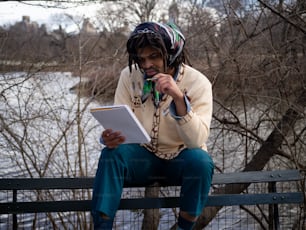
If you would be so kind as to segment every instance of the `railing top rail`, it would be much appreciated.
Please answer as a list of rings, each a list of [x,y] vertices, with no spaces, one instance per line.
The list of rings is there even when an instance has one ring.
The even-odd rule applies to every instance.
[[[44,189],[78,189],[82,188],[87,189],[92,188],[94,178],[90,177],[86,177],[82,178],[81,177],[77,177],[75,178],[10,178],[0,179],[0,190],[30,190],[39,189],[37,190]]]
[[[263,171],[248,171],[229,173],[216,174],[216,177],[213,178],[213,184],[222,184],[243,183],[252,183],[271,182],[292,181],[298,181],[302,179],[301,176],[300,171],[295,169],[290,169],[289,170],[285,170]]]
[[[92,188],[94,179],[93,177],[79,177],[75,178],[6,178],[0,179],[0,190],[31,190],[54,189],[88,189]],[[262,183],[269,182],[292,181],[296,181],[301,180],[301,176],[299,170],[279,170],[275,171],[253,171],[245,172],[223,173],[218,173],[214,174],[212,184],[223,184],[246,183]],[[145,187],[140,185],[125,185],[125,187]],[[177,186],[174,184],[168,184],[165,186]],[[163,180],[160,180],[161,184],[163,184]],[[156,180],[152,180],[152,182]]]

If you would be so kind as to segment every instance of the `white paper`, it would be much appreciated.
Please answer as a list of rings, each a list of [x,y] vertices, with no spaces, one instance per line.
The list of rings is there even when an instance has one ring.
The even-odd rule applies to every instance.
[[[104,106],[90,109],[90,111],[97,121],[102,125],[104,129],[111,129],[114,131],[120,131],[126,139],[124,143],[150,143],[150,137],[144,128],[130,108],[126,105],[114,105],[112,106]]]

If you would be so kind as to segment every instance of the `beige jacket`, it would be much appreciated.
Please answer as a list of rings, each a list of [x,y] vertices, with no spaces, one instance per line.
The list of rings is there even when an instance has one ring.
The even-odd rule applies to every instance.
[[[150,144],[144,146],[162,159],[171,159],[178,155],[181,150],[185,148],[201,148],[207,151],[206,142],[208,138],[212,114],[212,90],[210,81],[201,73],[188,65],[183,64],[180,69],[177,79],[177,84],[190,101],[191,111],[179,120],[174,119],[169,112],[169,106],[172,100],[170,96],[164,95],[159,105],[159,125],[158,132],[157,143],[155,150]],[[152,100],[151,95],[142,105],[141,99],[143,84],[143,74],[138,70],[133,69],[131,74],[127,66],[121,73],[115,95],[115,104],[125,104],[130,106],[148,133],[152,138],[153,120],[156,124],[156,117],[154,118],[155,107]]]

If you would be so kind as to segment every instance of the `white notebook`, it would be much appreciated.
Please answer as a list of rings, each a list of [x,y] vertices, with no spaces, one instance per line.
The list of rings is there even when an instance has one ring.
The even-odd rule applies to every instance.
[[[90,112],[97,121],[102,125],[104,129],[111,129],[114,131],[120,131],[126,139],[124,143],[150,143],[150,137],[144,128],[130,108],[129,106],[125,105],[113,105],[111,106],[103,106],[95,108],[90,109]]]

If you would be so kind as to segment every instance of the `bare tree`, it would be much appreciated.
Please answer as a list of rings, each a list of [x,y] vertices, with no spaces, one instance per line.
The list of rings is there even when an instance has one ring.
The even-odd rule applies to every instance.
[[[236,170],[248,171],[279,167],[291,167],[305,170],[306,163],[303,159],[305,148],[305,97],[305,66],[301,63],[305,61],[305,34],[304,29],[305,21],[298,15],[293,17],[278,10],[272,5],[260,1],[265,8],[258,7],[255,11],[248,11],[236,5],[224,4],[226,13],[219,22],[217,30],[213,30],[192,18],[198,32],[193,38],[192,44],[203,44],[210,58],[199,58],[206,67],[201,69],[213,76],[212,81],[214,85],[215,103],[213,127],[212,128],[213,137],[219,137],[213,141],[210,150],[216,161],[216,169],[222,172]],[[197,222],[196,229],[200,229],[207,225],[220,209],[219,207],[206,208]],[[231,192],[227,186],[213,191],[213,193],[240,193],[249,187],[237,185]],[[287,12],[295,7],[282,5],[281,9]],[[303,218],[295,220],[303,226]],[[305,211],[300,209],[301,217],[305,216]],[[198,33],[205,30],[203,34]],[[206,40],[201,39],[208,36]],[[228,145],[224,147],[224,142]]]
[[[35,58],[29,59],[27,55],[23,56],[10,56],[8,60],[19,60],[23,65],[11,61],[3,65],[9,64],[11,69],[23,69],[23,72],[13,72],[1,73],[0,82],[0,123],[1,129],[0,142],[2,158],[8,158],[7,162],[10,166],[6,175],[10,176],[14,174],[19,176],[28,177],[72,177],[93,175],[96,162],[88,159],[98,159],[97,138],[100,127],[90,122],[91,118],[88,112],[88,107],[93,97],[81,97],[82,90],[76,90],[77,94],[68,93],[75,84],[82,83],[85,77],[83,73],[87,66],[93,62],[93,51],[98,44],[99,37],[94,38],[80,34],[74,38],[78,45],[70,50],[69,66],[57,67],[60,72],[66,69],[74,69],[74,77],[71,73],[59,72],[45,72],[50,68],[47,62],[37,62],[45,57],[34,56],[35,52],[28,50]],[[63,213],[48,213],[48,219],[56,230],[60,222],[63,227],[69,228],[76,226],[81,229],[89,229],[91,225],[89,213],[76,213],[77,222],[71,220],[69,214]],[[47,199],[53,200],[59,196],[58,192],[45,191],[45,192],[37,191],[34,200]],[[90,199],[92,193],[88,190],[82,190],[66,196],[71,196],[75,199]],[[32,42],[30,37],[23,36],[24,47]],[[37,215],[33,221],[33,226],[39,225],[42,220]],[[103,86],[94,92],[98,94],[108,86]],[[38,35],[35,39],[38,44],[43,44]]]

